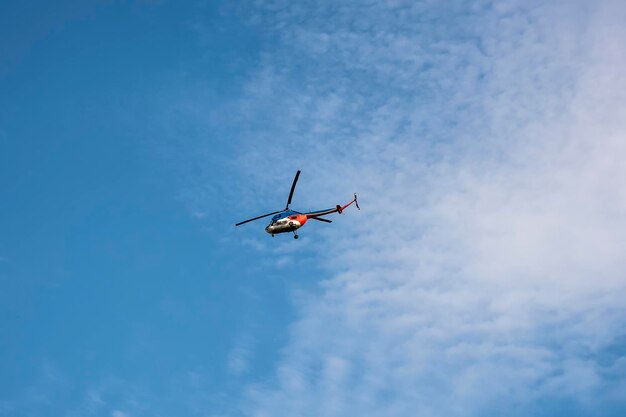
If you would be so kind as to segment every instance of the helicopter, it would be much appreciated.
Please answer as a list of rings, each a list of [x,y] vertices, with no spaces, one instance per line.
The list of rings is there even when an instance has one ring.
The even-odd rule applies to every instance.
[[[296,184],[302,171],[298,170],[293,181],[285,209],[252,218],[235,224],[236,227],[262,218],[273,216],[270,223],[265,227],[265,231],[273,236],[277,234],[292,232],[294,233],[294,240],[300,237],[295,231],[303,226],[309,219],[329,223],[333,221],[322,217],[336,212],[341,214],[343,210],[353,204],[360,210],[356,193],[354,193],[354,199],[343,206],[337,205],[333,208],[303,213],[290,209],[290,207]]]

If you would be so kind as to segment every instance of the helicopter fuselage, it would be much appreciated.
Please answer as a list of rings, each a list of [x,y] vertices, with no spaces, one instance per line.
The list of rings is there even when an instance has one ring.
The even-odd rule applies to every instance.
[[[273,235],[283,233],[293,232],[304,225],[308,219],[306,215],[295,212],[290,210],[279,214],[274,216],[269,224],[265,228],[266,232]]]

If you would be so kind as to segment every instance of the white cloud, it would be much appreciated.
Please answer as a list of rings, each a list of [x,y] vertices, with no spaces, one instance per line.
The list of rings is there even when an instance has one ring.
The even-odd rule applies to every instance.
[[[626,83],[625,28],[626,9],[621,2],[480,2],[473,4],[398,1],[386,3],[318,3],[310,8],[301,4],[274,2],[256,17],[282,35],[282,48],[269,54],[241,105],[250,116],[261,110],[267,125],[255,126],[255,142],[243,158],[273,179],[297,163],[324,188],[303,197],[303,205],[360,190],[364,211],[334,224],[324,258],[333,277],[322,284],[324,294],[302,301],[300,319],[293,326],[273,383],[249,387],[247,413],[256,416],[282,415],[441,416],[500,414],[543,415],[566,403],[574,412],[607,416],[626,406],[624,327],[626,319],[626,189],[623,184],[626,173]],[[274,149],[260,160],[260,149]],[[259,185],[271,192],[271,183]]]
[[[241,336],[229,353],[228,357],[227,366],[230,373],[234,375],[240,375],[244,373],[248,370],[250,360],[253,353],[253,340],[247,336]]]

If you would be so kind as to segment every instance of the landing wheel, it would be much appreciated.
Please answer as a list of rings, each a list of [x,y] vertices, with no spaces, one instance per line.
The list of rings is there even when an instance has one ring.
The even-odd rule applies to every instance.
[[[298,239],[299,237],[299,235],[295,234],[294,235],[294,239]]]

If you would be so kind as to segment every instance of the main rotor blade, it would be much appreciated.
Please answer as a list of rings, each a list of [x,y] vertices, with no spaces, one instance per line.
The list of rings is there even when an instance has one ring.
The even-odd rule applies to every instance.
[[[311,219],[324,222],[331,223],[332,223],[332,220],[324,219],[326,218],[316,217],[311,217]]]
[[[235,226],[238,226],[252,221],[256,220],[272,215],[279,213],[283,211],[277,211],[270,213],[266,214],[253,218],[235,224]]]
[[[288,209],[290,204],[292,200],[293,195],[299,176],[301,172],[299,169],[296,174],[293,182],[291,188],[289,196],[285,210]]]

